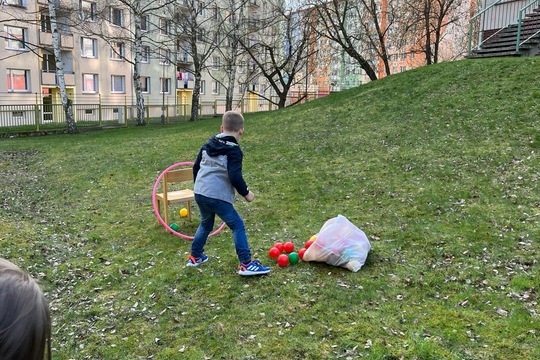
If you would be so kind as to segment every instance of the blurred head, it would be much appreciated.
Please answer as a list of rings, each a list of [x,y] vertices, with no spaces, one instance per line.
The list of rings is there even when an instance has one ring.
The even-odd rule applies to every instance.
[[[0,360],[36,360],[51,359],[50,347],[51,327],[49,309],[48,304],[36,281],[25,272],[12,263],[0,257]]]
[[[244,120],[243,116],[239,113],[234,111],[228,111],[224,113],[222,120],[222,127],[225,132],[231,132],[235,133],[243,131],[244,125]]]

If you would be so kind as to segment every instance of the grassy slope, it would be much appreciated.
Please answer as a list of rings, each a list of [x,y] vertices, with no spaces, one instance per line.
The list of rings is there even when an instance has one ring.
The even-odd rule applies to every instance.
[[[123,129],[77,135],[5,140],[0,143],[3,205],[0,212],[0,253],[41,278],[53,307],[55,359],[211,358],[242,359],[322,358],[423,359],[531,359],[540,358],[538,306],[539,273],[537,236],[540,211],[538,177],[540,75],[537,70],[539,59],[468,60],[417,69],[297,107],[269,113],[249,114],[242,144],[246,157],[243,170],[257,201],[250,204],[238,202],[239,211],[244,215],[254,253],[268,264],[266,253],[273,242],[291,240],[298,246],[318,230],[326,220],[341,213],[366,232],[373,246],[366,265],[357,273],[321,264],[305,263],[284,269],[274,266],[271,276],[247,280],[235,274],[236,260],[228,231],[211,239],[206,249],[211,261],[196,270],[183,268],[190,242],[166,234],[156,223],[149,199],[157,175],[172,162],[192,160],[201,143],[218,129],[218,119],[167,127]],[[195,225],[181,224],[186,233],[194,230]]]

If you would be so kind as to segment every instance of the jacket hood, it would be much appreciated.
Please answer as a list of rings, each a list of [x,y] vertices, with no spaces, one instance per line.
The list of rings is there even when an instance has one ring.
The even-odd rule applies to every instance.
[[[214,157],[214,156],[225,155],[235,148],[239,146],[237,141],[234,136],[223,133],[211,137],[208,142],[203,146],[203,150],[205,150],[209,156]]]

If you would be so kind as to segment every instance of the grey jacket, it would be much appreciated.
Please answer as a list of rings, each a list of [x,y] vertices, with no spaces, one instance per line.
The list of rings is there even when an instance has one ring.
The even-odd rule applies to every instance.
[[[246,196],[249,191],[242,174],[242,166],[243,154],[235,137],[222,133],[212,137],[201,147],[193,168],[193,172],[195,181],[194,192],[204,196],[225,201],[230,203],[234,203],[235,197],[235,190],[242,196]]]

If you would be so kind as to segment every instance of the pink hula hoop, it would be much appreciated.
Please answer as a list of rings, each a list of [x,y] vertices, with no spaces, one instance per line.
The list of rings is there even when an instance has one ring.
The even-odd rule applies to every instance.
[[[158,210],[156,196],[157,190],[160,182],[163,177],[166,173],[172,169],[180,166],[189,165],[194,165],[194,162],[180,162],[170,166],[163,171],[158,177],[154,185],[152,195],[152,202],[155,214],[159,222],[170,232],[175,235],[188,240],[193,240],[193,236],[186,235],[176,231],[172,229],[169,225],[165,223]],[[208,235],[213,236],[219,233],[226,225],[223,221],[222,224],[213,232]]]

